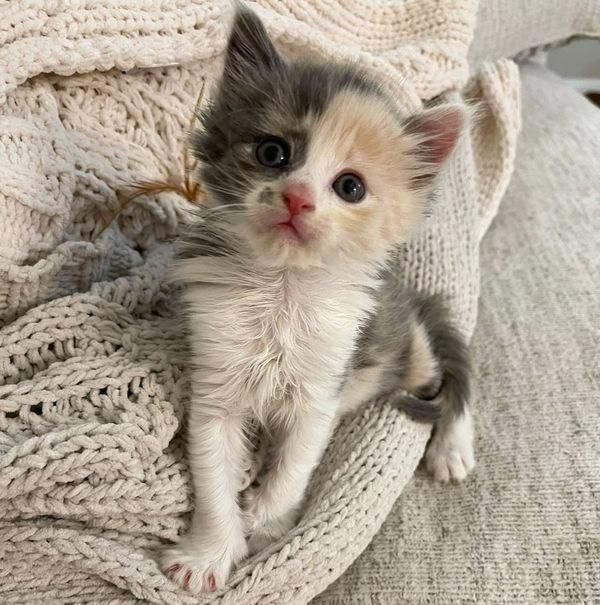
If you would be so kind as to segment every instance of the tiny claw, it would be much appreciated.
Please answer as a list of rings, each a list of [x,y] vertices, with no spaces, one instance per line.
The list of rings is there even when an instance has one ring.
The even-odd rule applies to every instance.
[[[191,570],[188,570],[185,575],[184,578],[184,582],[183,584],[184,590],[188,591],[192,573]]]
[[[180,564],[173,564],[166,570],[166,574],[170,577],[175,574],[182,569]]]
[[[207,578],[209,591],[211,592],[215,592],[216,590],[216,580],[214,574],[215,573],[210,573]]]

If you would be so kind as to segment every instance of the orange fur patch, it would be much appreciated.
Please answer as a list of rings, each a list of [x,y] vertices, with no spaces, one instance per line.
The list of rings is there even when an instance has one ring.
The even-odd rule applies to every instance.
[[[403,383],[403,387],[409,391],[414,391],[428,384],[435,379],[439,371],[438,363],[432,350],[427,332],[422,324],[414,324],[411,329],[412,334],[410,364],[409,370]]]
[[[310,145],[306,168],[330,179],[343,172],[355,172],[364,179],[368,192],[364,202],[352,205],[337,199],[330,213],[336,227],[345,232],[366,254],[373,247],[373,237],[386,246],[404,241],[420,215],[423,203],[422,197],[410,190],[410,180],[415,167],[410,151],[412,144],[411,138],[404,135],[400,121],[386,101],[376,96],[350,91],[343,91],[335,97],[323,115],[311,128]]]

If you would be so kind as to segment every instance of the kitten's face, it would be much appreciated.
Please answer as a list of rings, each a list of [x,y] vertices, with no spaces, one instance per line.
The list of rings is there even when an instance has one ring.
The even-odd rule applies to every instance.
[[[422,199],[410,192],[404,150],[405,145],[399,124],[382,99],[375,95],[346,89],[332,96],[321,113],[294,117],[280,112],[280,107],[273,107],[263,130],[254,140],[240,142],[232,152],[237,158],[235,176],[242,184],[240,193],[244,206],[239,218],[240,231],[263,260],[279,265],[315,265],[338,257],[364,260],[380,257],[388,246],[406,236],[419,213]],[[243,169],[252,163],[252,169]]]
[[[218,208],[211,215],[220,217],[267,265],[307,267],[336,261],[379,260],[390,247],[404,241],[421,213],[432,178],[453,147],[462,126],[462,115],[457,108],[438,110],[404,122],[378,88],[352,69],[332,65],[286,64],[274,48],[259,20],[245,9],[237,14],[227,51],[224,75],[212,107],[202,117],[203,129],[195,137],[195,149],[203,164],[201,181],[211,194],[211,204]]]

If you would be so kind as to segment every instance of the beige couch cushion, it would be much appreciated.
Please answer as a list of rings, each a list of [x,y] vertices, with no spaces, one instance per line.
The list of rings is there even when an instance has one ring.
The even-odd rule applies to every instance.
[[[505,57],[511,57],[534,48],[563,41],[575,36],[600,36],[600,2],[596,0],[480,0],[474,37],[469,52],[469,61],[472,66],[476,66],[482,61]]]
[[[420,473],[404,491],[376,539],[339,581],[313,602],[321,605],[478,604],[600,603],[600,428],[599,283],[599,239],[600,111],[542,68],[527,65],[522,68],[523,102],[523,131],[517,155],[516,170],[500,212],[482,245],[482,280],[479,322],[472,346],[477,388],[474,399],[478,436],[478,466],[473,477],[461,486],[439,486]]]

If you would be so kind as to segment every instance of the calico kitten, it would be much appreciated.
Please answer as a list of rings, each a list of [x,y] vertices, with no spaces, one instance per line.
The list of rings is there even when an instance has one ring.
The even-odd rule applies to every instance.
[[[224,585],[233,566],[248,554],[287,532],[294,523],[308,483],[340,415],[380,394],[418,420],[435,422],[435,431],[426,454],[426,465],[437,480],[462,480],[473,466],[471,418],[467,409],[468,373],[466,346],[449,323],[439,302],[402,291],[390,260],[395,247],[406,240],[420,217],[435,178],[460,136],[465,120],[460,106],[442,106],[412,117],[400,116],[389,98],[363,74],[349,66],[283,61],[258,18],[244,7],[237,10],[227,50],[223,75],[210,107],[200,116],[201,126],[193,141],[210,203],[193,224],[182,245],[175,273],[186,285],[184,296],[191,339],[192,389],[188,422],[188,455],[195,493],[195,509],[189,532],[179,544],[164,553],[162,565],[168,575],[192,592],[212,591]],[[270,435],[272,446],[263,480],[240,493],[250,449],[248,430],[257,423]]]

